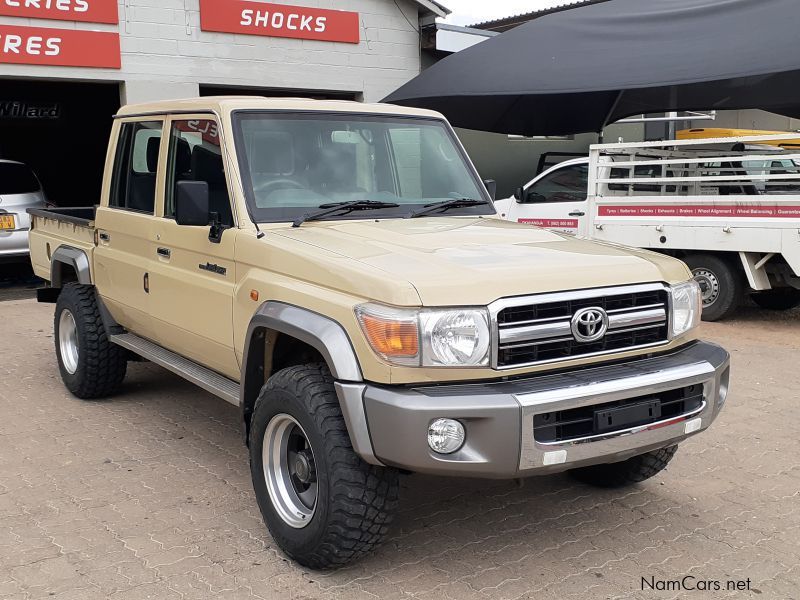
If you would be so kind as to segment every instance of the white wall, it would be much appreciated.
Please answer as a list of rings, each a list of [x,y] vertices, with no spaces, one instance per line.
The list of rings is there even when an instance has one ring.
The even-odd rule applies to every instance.
[[[793,131],[800,130],[800,120],[754,109],[735,111],[718,111],[715,121],[696,122],[694,126],[698,127],[729,128],[786,131]]]
[[[462,129],[458,129],[457,133],[476,166],[482,178],[495,179],[498,185],[498,198],[509,197],[516,188],[525,184],[537,174],[537,168],[541,155],[546,152],[568,152],[588,155],[589,145],[597,143],[598,137],[596,133],[577,134],[571,139],[558,140],[512,139],[505,135]],[[642,124],[615,124],[607,127],[604,132],[604,141],[609,143],[618,141],[620,137],[629,142],[642,141],[644,130]]]
[[[0,77],[36,77],[124,81],[122,101],[131,102],[196,95],[199,84],[308,89],[363,93],[364,101],[377,101],[420,72],[420,44],[417,30],[419,5],[407,0],[336,0],[279,0],[283,4],[356,11],[360,13],[361,43],[353,44],[207,32],[200,31],[199,0],[120,0],[119,5],[120,25],[85,24],[6,17],[0,17],[0,23],[71,29],[119,30],[121,36],[122,70],[0,64]]]

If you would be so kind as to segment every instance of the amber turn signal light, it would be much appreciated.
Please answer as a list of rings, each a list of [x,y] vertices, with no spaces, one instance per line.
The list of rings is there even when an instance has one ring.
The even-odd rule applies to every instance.
[[[362,327],[370,344],[377,353],[387,357],[405,357],[410,358],[416,356],[419,350],[418,331],[416,322],[390,320],[374,315],[362,313],[360,317]]]

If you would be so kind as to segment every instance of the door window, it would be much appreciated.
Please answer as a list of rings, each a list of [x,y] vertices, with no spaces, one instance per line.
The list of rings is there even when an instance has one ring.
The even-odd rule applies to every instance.
[[[173,122],[171,130],[164,217],[175,219],[175,209],[176,187],[179,181],[205,181],[209,188],[209,213],[217,213],[222,226],[233,227],[233,219],[229,194],[224,169],[218,126],[213,119],[188,119]]]
[[[152,214],[154,210],[157,169],[160,151],[162,123],[158,121],[150,122],[131,122],[122,124],[116,151],[115,163],[109,207],[117,208]]]
[[[552,172],[530,186],[525,194],[527,203],[571,202],[583,201],[587,198],[588,184],[588,165],[582,164],[562,168]]]

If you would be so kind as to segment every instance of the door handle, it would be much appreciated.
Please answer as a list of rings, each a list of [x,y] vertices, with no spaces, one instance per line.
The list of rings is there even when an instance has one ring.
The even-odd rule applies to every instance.
[[[585,216],[585,212],[581,211],[575,211],[568,213],[569,216],[576,217],[580,217]]]
[[[166,258],[170,258],[171,254],[171,250],[167,248],[162,247],[158,247],[157,250],[157,254],[162,257]]]
[[[109,233],[103,231],[98,234],[100,240],[105,242],[109,242],[111,238]]]
[[[143,277],[143,288],[145,292],[145,293],[149,294],[150,289],[149,282],[149,273],[145,273]]]

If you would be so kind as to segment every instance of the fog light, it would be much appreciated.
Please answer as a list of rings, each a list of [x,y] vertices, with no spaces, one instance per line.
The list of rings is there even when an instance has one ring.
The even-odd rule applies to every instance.
[[[431,422],[428,429],[428,443],[430,448],[435,452],[441,454],[452,454],[461,448],[465,440],[465,431],[463,426],[459,421],[451,419],[441,418]]]

